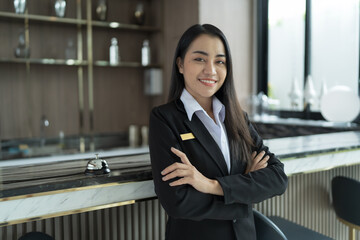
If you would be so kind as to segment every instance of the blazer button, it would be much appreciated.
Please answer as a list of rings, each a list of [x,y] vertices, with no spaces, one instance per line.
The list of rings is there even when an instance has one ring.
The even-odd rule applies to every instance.
[[[237,220],[235,219],[234,218],[233,223],[236,223]]]

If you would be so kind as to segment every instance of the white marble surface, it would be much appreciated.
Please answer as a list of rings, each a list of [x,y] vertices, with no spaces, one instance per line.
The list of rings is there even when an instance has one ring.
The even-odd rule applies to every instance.
[[[147,198],[155,196],[153,184],[152,180],[138,182],[131,182],[119,185],[107,186],[106,185],[93,188],[81,188],[66,192],[56,193],[49,192],[47,195],[29,195],[24,198],[10,200],[0,199],[0,224],[6,224],[6,222],[27,221],[31,218],[53,215],[71,214],[81,210],[131,200]],[[285,166],[285,172],[289,175],[312,172],[321,171],[336,167],[356,164],[360,164],[360,132],[345,132],[339,133],[322,134],[302,137],[295,137],[266,140],[265,143],[283,162]],[[72,156],[72,159],[82,159],[90,156],[91,152],[90,154]],[[101,156],[115,156],[120,152],[108,152]],[[143,148],[140,153],[147,153],[149,149]]]
[[[270,151],[276,154],[284,164],[285,173],[289,175],[327,170],[332,168],[356,164],[360,164],[360,132],[341,132],[339,133],[318,134],[316,135],[284,138],[265,140],[264,143],[269,147]]]
[[[29,196],[25,198],[6,201],[0,201],[0,224],[7,222],[20,221],[27,221],[31,218],[39,217],[56,214],[65,215],[78,212],[88,208],[101,207],[102,205],[113,204],[125,201],[135,200],[153,197],[155,196],[152,179],[147,181],[137,182],[133,182],[112,186],[94,188],[61,193],[38,196]]]
[[[323,120],[307,120],[296,118],[280,118],[274,115],[266,115],[262,116],[258,115],[250,118],[253,122],[258,122],[268,124],[280,124],[289,125],[306,126],[321,127],[340,128],[357,127],[360,125],[350,122],[331,122]]]
[[[284,169],[285,173],[289,176],[296,174],[325,171],[333,168],[358,164],[360,164],[360,149],[355,149],[357,150],[343,151],[321,154],[298,158],[286,160],[283,161],[284,165]]]
[[[282,155],[289,155],[302,154],[306,155],[315,152],[320,152],[331,151],[340,149],[353,148],[360,148],[360,132],[349,131],[349,132],[330,133],[307,136],[293,137],[265,140],[264,143],[269,147],[270,151],[274,153],[281,158]]]

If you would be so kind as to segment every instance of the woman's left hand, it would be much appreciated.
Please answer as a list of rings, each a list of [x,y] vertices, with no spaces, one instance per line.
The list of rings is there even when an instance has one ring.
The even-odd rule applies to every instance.
[[[186,154],[179,150],[172,147],[171,151],[180,158],[182,163],[177,162],[165,168],[161,173],[164,177],[161,180],[166,181],[176,178],[181,178],[174,181],[169,184],[171,186],[177,186],[181,185],[188,184],[192,186],[197,190],[201,192],[206,193],[218,195],[223,195],[223,191],[220,185],[217,180],[210,179],[201,174],[190,162],[187,157]]]

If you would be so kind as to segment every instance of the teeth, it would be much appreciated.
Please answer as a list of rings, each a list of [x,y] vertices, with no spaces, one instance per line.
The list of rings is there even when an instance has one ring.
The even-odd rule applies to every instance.
[[[205,80],[200,80],[201,82],[210,83],[215,83],[217,81]]]

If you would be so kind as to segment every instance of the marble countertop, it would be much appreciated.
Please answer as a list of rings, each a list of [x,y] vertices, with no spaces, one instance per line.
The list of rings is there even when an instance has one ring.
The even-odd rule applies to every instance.
[[[250,117],[251,121],[256,122],[267,124],[274,124],[295,125],[300,126],[321,127],[338,128],[342,129],[351,128],[355,128],[359,129],[359,125],[355,123],[349,122],[343,123],[345,122],[331,122],[323,120],[307,120],[296,118],[281,118],[276,116],[270,115],[261,116],[257,115],[259,116]]]
[[[66,215],[102,209],[134,203],[136,201],[156,197],[152,180],[150,160],[148,147],[134,149],[117,149],[99,153],[101,158],[106,160],[111,170],[110,174],[98,176],[89,176],[84,174],[88,160],[93,158],[94,153],[79,154],[68,156],[47,157],[34,159],[24,159],[0,161],[0,227],[3,226]],[[283,138],[266,140],[264,142],[280,159],[284,164],[286,175],[300,174],[325,170],[336,167],[354,164],[360,164],[360,132],[342,132],[340,133],[331,133],[308,136]]]
[[[152,179],[151,172],[150,159],[147,147],[135,149],[121,149],[104,152],[100,152],[99,156],[107,161],[111,171],[109,175],[93,176],[88,176],[84,174],[87,163],[89,159],[93,158],[94,153],[79,154],[71,156],[60,156],[48,158],[25,159],[2,161],[0,163],[0,201],[22,195],[36,194],[36,193],[86,188],[86,187],[107,184],[119,184],[128,182],[145,181]],[[265,144],[284,162],[285,168],[285,172],[289,175],[312,171],[319,171],[326,169],[343,165],[360,163],[360,157],[354,158],[350,156],[348,162],[343,155],[340,160],[330,162],[324,156],[325,152],[329,158],[335,154],[351,154],[360,152],[360,132],[341,132],[308,136],[294,137],[264,140]],[[323,161],[319,161],[320,156]]]

